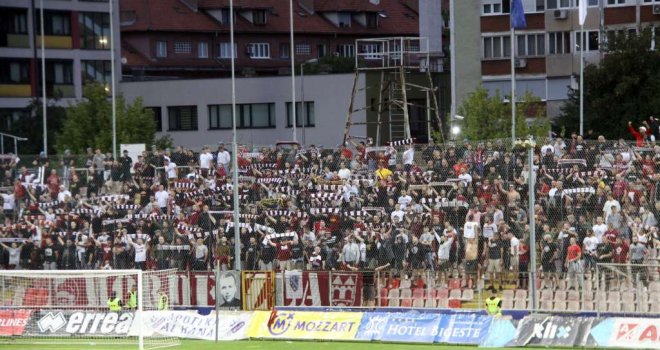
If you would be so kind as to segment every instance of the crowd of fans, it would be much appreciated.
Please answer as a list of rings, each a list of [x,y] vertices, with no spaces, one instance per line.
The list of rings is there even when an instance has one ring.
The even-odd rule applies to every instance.
[[[469,287],[486,275],[491,285],[500,287],[507,282],[526,287],[531,249],[538,249],[538,270],[551,281],[566,277],[578,286],[583,281],[574,276],[594,269],[597,263],[657,264],[660,237],[658,232],[660,148],[643,133],[635,144],[598,138],[584,141],[581,135],[545,140],[536,145],[532,172],[526,161],[526,152],[500,141],[438,145],[403,145],[376,147],[355,140],[349,145],[335,149],[280,147],[238,150],[241,256],[243,269],[373,270],[394,272],[423,270],[441,277],[458,273],[467,278]],[[6,190],[2,193],[4,224],[0,230],[0,266],[10,269],[155,269],[208,270],[217,265],[230,270],[234,262],[233,192],[230,154],[221,143],[217,149],[205,148],[198,153],[182,149],[145,151],[135,161],[124,152],[118,159],[90,148],[85,156],[40,157],[30,164],[15,157],[4,157],[2,180]],[[534,210],[537,242],[530,242],[528,180],[530,173],[536,178]],[[654,277],[644,268],[632,269],[643,281]]]

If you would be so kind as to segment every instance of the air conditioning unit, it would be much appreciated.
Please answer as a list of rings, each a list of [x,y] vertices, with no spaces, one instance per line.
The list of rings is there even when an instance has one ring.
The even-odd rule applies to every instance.
[[[655,15],[660,15],[660,5],[653,5],[652,12]]]
[[[527,65],[527,60],[523,58],[517,58],[516,60],[515,58],[514,64],[515,68],[525,68]]]
[[[555,10],[553,13],[555,19],[559,20],[563,20],[568,18],[568,11],[566,10]]]

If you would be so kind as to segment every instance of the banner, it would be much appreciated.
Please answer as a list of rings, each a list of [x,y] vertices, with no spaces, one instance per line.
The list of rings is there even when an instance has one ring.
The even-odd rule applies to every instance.
[[[660,319],[656,318],[608,318],[594,323],[590,332],[589,346],[640,349],[660,349]]]
[[[38,298],[43,301],[44,306],[83,308],[103,307],[113,291],[125,301],[129,290],[137,286],[136,277],[129,275],[98,277],[93,278],[71,277],[53,278],[47,288],[36,288],[14,289],[6,298],[11,301],[11,306],[16,307],[23,306],[23,301]],[[214,272],[199,272],[182,272],[163,274],[144,274],[144,283],[145,297],[143,301],[145,308],[156,308],[159,296],[157,291],[163,288],[169,297],[170,306],[188,306],[215,307],[215,279]],[[221,303],[222,307],[231,308],[241,308],[240,277],[236,271],[222,271],[220,278],[220,288],[219,295],[223,296]],[[233,290],[234,298],[229,297]]]
[[[421,314],[417,312],[399,313],[392,313],[370,312],[364,314],[355,339],[362,340],[389,341],[396,342],[414,342],[433,343],[438,331],[440,322],[442,315],[429,313],[425,314]]]
[[[459,313],[460,314],[444,315],[443,316],[439,325],[438,334],[434,341],[440,343],[459,344],[480,344],[486,338],[493,318],[490,316],[482,315],[475,313],[469,313],[465,314]]]
[[[291,272],[283,274],[279,273],[276,276],[276,305],[281,306],[361,306],[362,286],[362,274],[355,272],[347,272],[325,271],[316,272],[312,271],[305,271],[303,272]]]
[[[192,311],[146,311],[144,317],[143,327],[142,329],[146,336],[168,336],[175,337],[208,340],[216,340],[216,314],[213,312],[207,315],[201,315]],[[239,340],[247,338],[246,333],[252,317],[252,312],[233,312],[221,311],[218,316],[218,340]]]
[[[582,317],[539,316],[526,316],[518,325],[516,336],[507,346],[521,346],[534,345],[568,347],[582,347],[586,344],[590,329],[594,318]]]
[[[313,312],[277,311],[272,313],[264,311],[255,311],[252,320],[246,336],[253,338],[273,338],[296,339],[333,340],[354,340],[363,315],[361,312]]]
[[[516,337],[517,321],[508,319],[493,318],[487,336],[479,345],[479,347],[483,347],[502,348]]]
[[[60,311],[44,310],[42,311],[33,311],[27,326],[25,328],[23,335],[28,336],[32,335],[43,336],[89,335],[94,336],[103,336],[112,337],[128,335],[133,324],[134,316],[133,312],[105,312],[83,311]]]
[[[31,312],[30,310],[0,310],[0,336],[7,336],[22,335],[27,324],[30,318]]]

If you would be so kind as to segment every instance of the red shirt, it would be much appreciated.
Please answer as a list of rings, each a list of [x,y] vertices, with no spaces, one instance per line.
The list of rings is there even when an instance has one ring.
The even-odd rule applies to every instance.
[[[285,261],[290,259],[291,257],[290,244],[284,244],[276,243],[277,250],[276,255],[276,259],[280,261]]]
[[[616,245],[613,247],[612,254],[612,262],[615,263],[626,263],[629,249],[629,246],[625,243],[621,243],[620,245]]]
[[[576,244],[568,247],[567,252],[567,257],[568,261],[572,261],[578,258],[578,257],[581,253],[581,247],[580,249],[579,245]]]

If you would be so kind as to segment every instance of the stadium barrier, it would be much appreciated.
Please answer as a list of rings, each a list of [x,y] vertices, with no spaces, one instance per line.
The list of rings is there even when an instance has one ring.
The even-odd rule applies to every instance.
[[[519,320],[508,318],[495,318],[476,312],[455,312],[448,314],[415,311],[401,312],[369,311],[297,311],[289,310],[242,312],[222,311],[202,315],[193,311],[173,310],[144,312],[142,326],[138,327],[138,318],[133,311],[113,312],[95,312],[87,310],[62,310],[32,311],[17,309],[1,311],[0,316],[0,337],[34,336],[47,337],[61,337],[86,335],[98,337],[134,336],[141,327],[146,337],[173,337],[193,339],[225,341],[247,339],[270,339],[370,341],[412,343],[438,343],[460,345],[478,345],[482,347],[522,347],[527,346],[646,349],[660,349],[660,328],[658,318],[584,317],[567,317],[548,315],[529,315]]]

